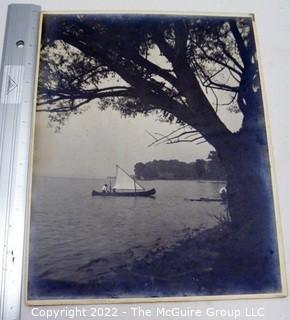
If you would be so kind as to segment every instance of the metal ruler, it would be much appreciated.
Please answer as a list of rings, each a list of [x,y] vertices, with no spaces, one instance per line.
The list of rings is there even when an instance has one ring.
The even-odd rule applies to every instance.
[[[28,168],[32,121],[36,58],[39,26],[40,7],[33,5],[23,5],[9,5],[8,10],[2,62],[0,90],[1,90],[0,111],[0,251],[0,264],[1,268],[0,283],[0,320],[15,320],[20,318],[24,239],[27,199]]]

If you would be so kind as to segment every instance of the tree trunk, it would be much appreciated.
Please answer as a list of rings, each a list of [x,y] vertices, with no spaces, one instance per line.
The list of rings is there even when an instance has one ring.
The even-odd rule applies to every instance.
[[[228,188],[228,208],[232,223],[230,235],[227,243],[227,247],[221,255],[219,262],[219,269],[223,269],[223,274],[227,268],[228,277],[232,276],[232,280],[238,283],[244,282],[246,290],[250,292],[263,288],[269,290],[277,289],[280,284],[278,280],[279,271],[278,250],[275,223],[275,218],[270,170],[269,158],[266,144],[260,142],[266,139],[256,139],[262,136],[261,131],[254,135],[253,131],[241,131],[232,138],[219,145],[218,153],[224,165],[227,174]]]

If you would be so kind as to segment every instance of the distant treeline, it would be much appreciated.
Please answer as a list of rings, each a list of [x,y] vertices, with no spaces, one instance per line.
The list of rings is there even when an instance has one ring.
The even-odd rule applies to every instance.
[[[136,178],[139,179],[159,179],[172,180],[176,179],[203,180],[225,180],[226,178],[225,170],[221,164],[219,159],[217,156],[216,151],[211,151],[208,156],[207,160],[199,159],[193,162],[189,163],[184,162],[176,160],[156,160],[145,163],[140,162],[136,164],[134,169]]]

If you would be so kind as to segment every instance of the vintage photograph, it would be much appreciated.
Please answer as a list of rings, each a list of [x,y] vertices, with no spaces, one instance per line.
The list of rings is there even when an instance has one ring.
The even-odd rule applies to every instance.
[[[138,299],[146,301],[162,298],[170,300],[234,295],[240,297],[252,295],[282,296],[284,291],[277,212],[274,194],[267,126],[253,19],[252,15],[239,16],[134,14],[72,14],[42,13],[33,154],[30,221],[29,226],[26,292],[28,304],[66,300],[85,302],[89,299],[113,302]]]

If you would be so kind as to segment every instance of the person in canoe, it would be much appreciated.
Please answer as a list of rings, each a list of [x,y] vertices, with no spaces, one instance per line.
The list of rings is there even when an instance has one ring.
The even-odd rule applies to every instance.
[[[102,192],[104,193],[108,193],[109,192],[108,187],[109,186],[105,183],[102,188]]]

